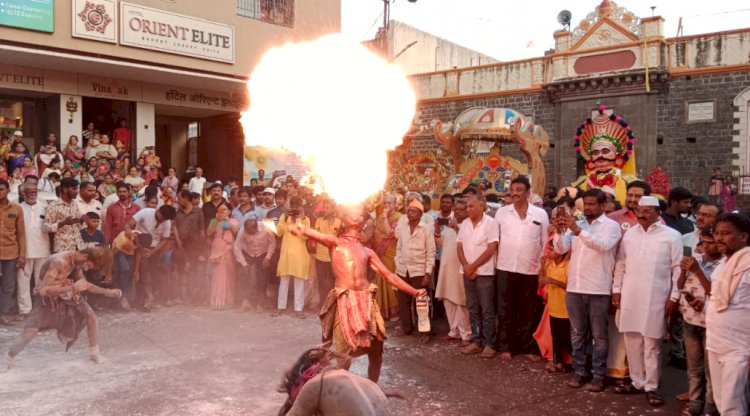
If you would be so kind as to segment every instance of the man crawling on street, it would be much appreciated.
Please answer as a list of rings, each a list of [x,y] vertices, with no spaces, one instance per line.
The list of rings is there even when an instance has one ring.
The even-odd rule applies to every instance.
[[[331,264],[335,280],[335,286],[324,302],[320,314],[324,342],[333,340],[335,351],[339,354],[354,357],[368,354],[368,378],[374,382],[378,381],[382,364],[383,343],[386,338],[384,321],[375,300],[377,286],[367,280],[367,266],[372,267],[396,288],[415,297],[423,298],[427,296],[425,289],[415,289],[386,268],[373,250],[366,247],[360,242],[360,234],[363,221],[362,210],[347,210],[342,217],[343,226],[338,235],[327,235],[298,224],[294,224],[288,228],[293,233],[306,236],[329,248],[331,255]],[[348,370],[349,363],[341,366]]]

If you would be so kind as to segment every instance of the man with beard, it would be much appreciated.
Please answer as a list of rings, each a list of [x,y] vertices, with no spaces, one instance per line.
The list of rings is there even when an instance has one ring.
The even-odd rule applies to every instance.
[[[368,282],[367,277],[368,266],[373,268],[398,289],[415,297],[423,298],[427,295],[426,290],[414,288],[389,271],[373,250],[366,247],[359,241],[363,220],[362,209],[353,209],[344,213],[342,220],[343,229],[338,236],[323,234],[308,227],[295,223],[288,224],[288,230],[297,235],[304,235],[329,248],[331,253],[331,264],[335,280],[335,286],[326,299],[320,313],[324,341],[333,339],[336,352],[354,357],[368,354],[368,378],[374,382],[378,381],[382,363],[383,343],[386,338],[384,321],[374,299],[378,287]]]
[[[750,271],[750,219],[743,214],[721,214],[716,221],[714,236],[718,249],[725,257],[711,275],[711,292],[706,309],[706,344],[714,398],[719,411],[723,416],[748,414],[748,364],[750,357]]]
[[[572,216],[559,215],[556,225],[556,231],[553,242],[555,251],[560,255],[571,251],[566,292],[566,304],[569,314],[573,355],[574,378],[567,384],[574,389],[584,386],[587,376],[587,350],[591,342],[588,337],[589,332],[594,341],[591,361],[593,378],[588,388],[589,391],[601,392],[604,388],[608,350],[608,314],[615,261],[616,247],[621,235],[617,223],[603,215],[604,204],[606,200],[604,193],[597,189],[590,189],[583,194],[584,214],[586,219],[578,221]]]
[[[696,222],[695,227],[696,229],[691,233],[684,235],[683,238],[685,245],[691,247],[695,253],[700,238],[701,230],[711,226],[716,218],[723,213],[723,208],[720,204],[713,202],[703,202],[694,208]]]
[[[676,231],[660,222],[659,202],[655,197],[645,196],[640,199],[637,212],[639,224],[635,226],[623,236],[615,270],[612,300],[613,306],[620,309],[618,328],[624,335],[632,385],[621,385],[614,391],[618,393],[646,392],[648,403],[652,406],[663,406],[663,400],[658,390],[660,378],[660,347],[667,328],[667,319],[675,309],[680,296],[677,282],[681,273],[680,264],[682,257],[682,238]]]
[[[647,183],[639,180],[631,182],[627,186],[627,191],[625,203],[625,207],[607,216],[609,218],[617,222],[620,226],[622,234],[638,223],[637,216],[635,212],[638,207],[638,203],[641,197],[651,195],[651,186]]]

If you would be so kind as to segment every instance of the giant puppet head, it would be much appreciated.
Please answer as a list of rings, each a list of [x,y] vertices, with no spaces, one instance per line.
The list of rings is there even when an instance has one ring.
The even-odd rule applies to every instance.
[[[613,114],[609,115],[605,113],[606,107],[601,105],[596,116],[592,119],[585,120],[577,130],[574,138],[576,151],[585,159],[585,167],[587,180],[589,187],[601,188],[605,186],[614,187],[619,177],[626,175],[635,175],[635,162],[633,152],[634,137],[628,124],[620,117]]]

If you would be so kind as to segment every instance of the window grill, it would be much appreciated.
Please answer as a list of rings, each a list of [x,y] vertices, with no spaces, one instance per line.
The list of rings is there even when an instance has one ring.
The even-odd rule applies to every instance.
[[[269,23],[289,27],[294,27],[294,0],[238,0],[237,7],[237,14],[241,16],[247,17]]]

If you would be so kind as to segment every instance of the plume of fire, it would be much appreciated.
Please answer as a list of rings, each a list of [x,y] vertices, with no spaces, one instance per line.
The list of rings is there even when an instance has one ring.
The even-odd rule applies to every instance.
[[[277,236],[278,236],[278,230],[276,225],[272,219],[271,218],[267,218],[263,220],[263,225],[267,231]]]
[[[315,40],[289,44],[267,51],[251,75],[248,84],[251,105],[241,118],[247,145],[269,147],[293,152],[301,156],[314,176],[320,179],[320,188],[340,204],[355,205],[364,202],[368,197],[383,188],[387,177],[387,152],[400,144],[412,121],[416,105],[415,93],[401,70],[359,44],[348,40],[340,35],[327,35]]]

